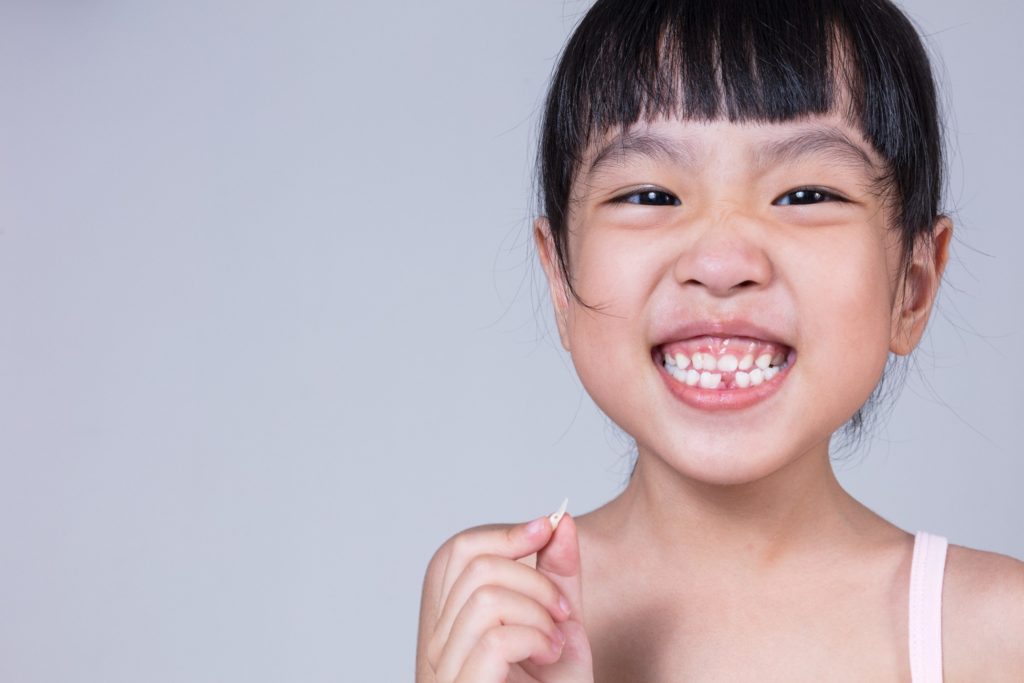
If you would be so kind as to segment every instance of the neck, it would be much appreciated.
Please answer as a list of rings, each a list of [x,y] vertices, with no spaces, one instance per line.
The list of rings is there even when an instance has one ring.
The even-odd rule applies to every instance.
[[[637,551],[658,548],[655,562],[666,570],[712,572],[734,577],[748,571],[752,576],[813,558],[827,557],[863,539],[873,525],[888,524],[847,494],[834,476],[825,442],[764,478],[740,484],[716,485],[690,479],[654,454],[640,451],[636,470],[625,490],[607,506],[610,532]]]

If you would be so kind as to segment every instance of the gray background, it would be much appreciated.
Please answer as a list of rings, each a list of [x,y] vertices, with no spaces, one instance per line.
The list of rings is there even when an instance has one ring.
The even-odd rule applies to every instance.
[[[578,514],[614,496],[626,476],[628,445],[593,408],[551,335],[529,244],[530,172],[537,109],[553,59],[587,2],[547,0],[356,3],[321,0],[5,1],[0,4],[0,587],[0,679],[7,681],[398,681],[411,680],[420,582],[432,550],[460,528],[487,522],[523,520],[550,511],[567,495]],[[952,103],[950,204],[956,211],[958,239],[939,313],[892,418],[866,450],[839,467],[843,484],[872,508],[907,530],[927,529],[956,543],[1024,557],[1020,413],[1022,314],[1020,203],[1022,6],[1016,2],[908,2],[944,62],[945,93]]]

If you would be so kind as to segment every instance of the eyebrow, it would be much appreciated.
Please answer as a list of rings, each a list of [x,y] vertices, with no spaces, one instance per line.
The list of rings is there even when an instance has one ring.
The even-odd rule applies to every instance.
[[[697,165],[698,151],[693,142],[687,139],[673,138],[647,131],[626,130],[618,132],[596,153],[585,174],[588,178],[600,172],[607,166],[622,165],[631,157],[647,158],[656,161],[668,162],[675,166],[692,167]]]
[[[793,162],[807,157],[824,156],[828,161],[864,172],[874,179],[882,171],[865,149],[840,130],[831,126],[816,126],[799,130],[793,135],[766,143],[755,151],[754,166],[760,170],[773,165]],[[627,130],[616,134],[599,150],[590,163],[585,175],[591,177],[610,165],[622,165],[631,157],[647,158],[656,161],[667,162],[682,168],[692,168],[698,165],[701,151],[694,141],[683,138],[674,138],[650,131],[633,131]]]
[[[867,151],[839,129],[829,126],[804,129],[794,135],[780,140],[769,142],[758,151],[755,164],[760,168],[799,160],[804,158],[818,156],[840,165],[846,166],[856,171],[864,171],[869,177],[876,178],[883,170],[876,164]]]

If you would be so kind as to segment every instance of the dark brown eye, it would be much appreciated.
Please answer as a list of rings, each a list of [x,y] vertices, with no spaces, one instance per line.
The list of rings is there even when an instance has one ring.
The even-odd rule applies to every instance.
[[[682,204],[679,199],[667,192],[658,190],[643,190],[622,197],[619,201],[641,205],[650,206],[678,206]]]
[[[803,205],[815,204],[830,201],[843,201],[839,196],[826,191],[813,188],[802,188],[785,193],[773,203],[780,206]]]

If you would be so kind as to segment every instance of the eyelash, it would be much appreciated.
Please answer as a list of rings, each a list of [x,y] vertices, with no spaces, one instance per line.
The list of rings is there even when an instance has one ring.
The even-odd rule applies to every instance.
[[[617,198],[614,201],[618,203],[627,203],[645,206],[680,206],[681,202],[677,197],[663,190],[644,189],[644,190],[635,191]],[[650,200],[650,203],[644,202],[644,198]]]
[[[805,187],[792,190],[784,194],[772,203],[781,206],[803,206],[833,201],[846,202],[847,200],[838,195],[823,189],[811,187]],[[678,198],[667,192],[660,190],[641,190],[624,195],[614,200],[618,203],[629,203],[644,206],[680,206],[681,202]],[[790,197],[797,198],[796,203],[790,199],[784,203],[781,201]],[[811,201],[802,201],[808,199]]]
[[[846,199],[836,194],[820,188],[810,187],[802,187],[790,191],[784,194],[774,201],[773,204],[781,206],[804,206],[833,201],[846,202]],[[786,199],[791,197],[795,197],[799,200],[810,198],[812,201],[802,201],[781,203],[781,200]]]

